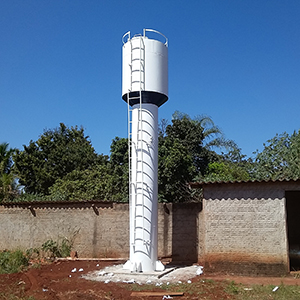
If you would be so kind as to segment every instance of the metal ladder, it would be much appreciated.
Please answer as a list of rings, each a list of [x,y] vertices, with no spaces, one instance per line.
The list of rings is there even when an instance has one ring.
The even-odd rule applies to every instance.
[[[141,190],[142,196],[142,205],[143,209],[142,216],[144,223],[144,175],[143,164],[144,166],[143,157],[143,131],[142,108],[142,92],[145,88],[145,46],[141,35],[139,38],[140,42],[138,47],[133,48],[132,43],[129,36],[129,38],[131,49],[131,61],[130,65],[131,71],[130,86],[130,90],[127,94],[128,118],[128,140],[129,172],[129,198],[134,204],[134,208],[135,208],[133,212],[134,220],[133,219],[134,228],[136,228],[136,220],[137,215],[136,211],[138,190]],[[138,129],[137,144],[135,145],[132,141],[132,109],[130,105],[131,100],[139,100],[138,125]],[[136,167],[139,161],[142,166],[141,182],[135,184],[132,181],[132,152],[138,150],[136,149],[140,149],[141,153],[141,159],[138,158],[138,153],[136,153]],[[139,83],[138,96],[129,96],[135,83]],[[139,58],[133,58],[133,51],[139,51]],[[133,69],[133,63],[135,60],[135,66],[137,59],[139,68]],[[133,80],[133,73],[138,73],[138,80]],[[136,236],[136,229],[134,231],[133,246],[135,246]],[[134,188],[135,193],[134,194],[136,198],[132,199],[133,194],[132,192]],[[135,178],[137,179],[137,174],[135,174]],[[143,238],[144,241],[144,235]]]

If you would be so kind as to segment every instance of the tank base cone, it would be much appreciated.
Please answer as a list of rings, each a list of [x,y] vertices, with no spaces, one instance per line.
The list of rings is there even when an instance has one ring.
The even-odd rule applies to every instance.
[[[133,262],[129,260],[123,265],[123,269],[128,270],[133,273],[138,273],[149,272],[154,271],[161,272],[165,270],[165,267],[161,261],[157,260],[155,263],[155,267],[153,270],[149,270],[145,271],[143,270],[142,263],[140,262]]]
[[[164,271],[165,270],[165,266],[161,261],[157,260],[155,266],[155,271]]]

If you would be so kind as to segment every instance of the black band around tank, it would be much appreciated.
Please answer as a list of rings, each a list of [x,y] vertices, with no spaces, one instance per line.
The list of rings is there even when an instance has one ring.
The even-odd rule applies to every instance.
[[[145,91],[141,91],[142,97],[142,103],[148,103],[157,105],[159,107],[163,104],[168,100],[168,96],[165,95],[157,92]],[[140,93],[139,91],[129,92],[129,102],[130,106],[141,103],[140,102]],[[128,94],[124,94],[122,98],[126,103],[127,101]]]

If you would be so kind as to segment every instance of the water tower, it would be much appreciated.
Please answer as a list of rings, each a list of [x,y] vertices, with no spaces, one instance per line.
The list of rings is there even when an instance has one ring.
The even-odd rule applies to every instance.
[[[168,100],[168,39],[158,31],[144,28],[143,35],[135,35],[131,37],[128,31],[123,37],[122,86],[122,99],[128,103],[129,177],[130,231],[130,257],[124,267],[134,272],[162,271],[165,267],[158,259],[158,153],[158,108]],[[157,39],[149,38],[146,34],[154,35]]]

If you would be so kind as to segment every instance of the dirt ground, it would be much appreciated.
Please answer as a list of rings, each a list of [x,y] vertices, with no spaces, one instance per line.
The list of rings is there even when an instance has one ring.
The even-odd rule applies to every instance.
[[[84,299],[88,300],[107,299],[149,299],[154,300],[164,298],[161,296],[150,296],[132,297],[132,285],[128,283],[118,282],[108,282],[108,283],[83,279],[82,276],[98,270],[100,271],[109,266],[125,262],[99,261],[87,261],[72,260],[68,261],[58,261],[48,264],[39,265],[30,268],[25,272],[14,274],[6,274],[0,275],[0,299],[28,299],[32,296],[36,299],[59,300]],[[220,274],[212,274],[206,275],[204,269],[204,274],[191,278],[192,282],[201,281],[204,285],[206,279],[213,279],[221,284],[226,280],[233,281],[247,285],[257,284],[268,285],[268,284],[277,285],[283,284],[288,285],[300,285],[300,280],[295,276],[291,275],[284,277],[246,277],[232,276]],[[214,288],[214,299],[223,299],[223,289]],[[147,289],[150,291],[163,291],[154,284]],[[175,297],[177,299],[192,299],[185,293],[183,296]],[[231,297],[226,296],[227,300]]]

